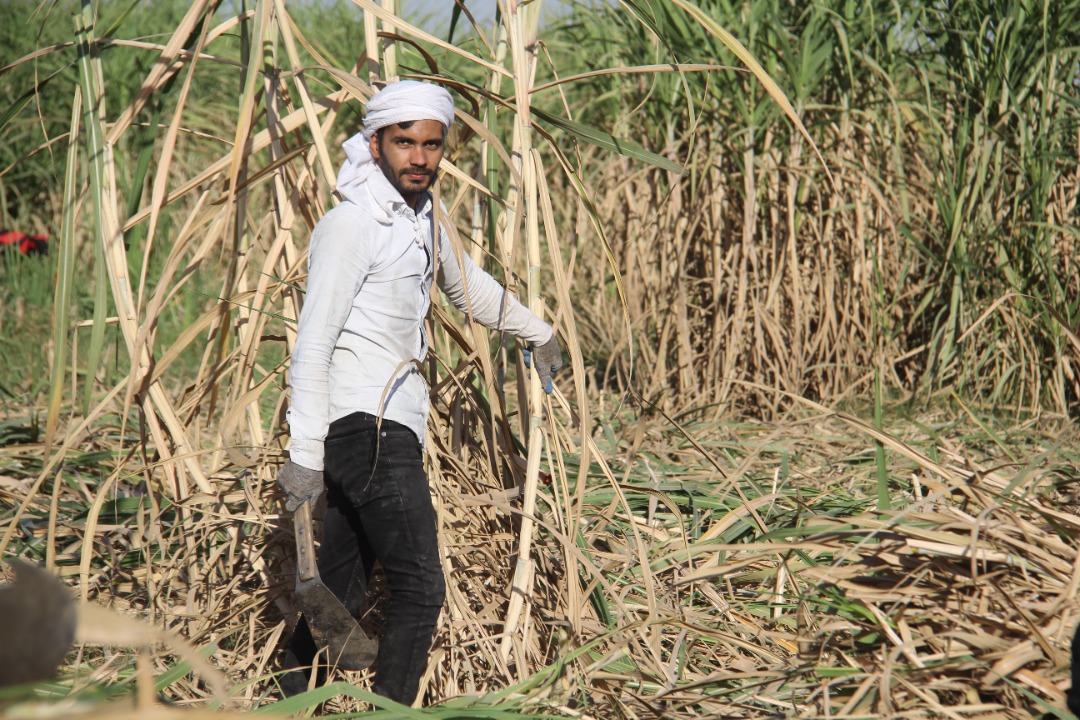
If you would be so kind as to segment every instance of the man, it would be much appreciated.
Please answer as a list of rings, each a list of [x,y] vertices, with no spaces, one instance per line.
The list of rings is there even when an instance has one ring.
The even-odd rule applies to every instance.
[[[374,692],[407,705],[414,701],[445,594],[434,512],[421,456],[429,407],[427,386],[418,366],[429,349],[424,327],[433,279],[455,305],[488,327],[512,333],[526,343],[546,391],[551,392],[551,374],[562,366],[561,351],[551,327],[510,296],[498,282],[450,248],[443,231],[435,235],[431,192],[455,110],[448,91],[426,83],[403,81],[387,85],[368,102],[363,131],[343,144],[348,157],[338,176],[337,191],[345,200],[322,218],[312,234],[308,285],[291,361],[290,458],[277,479],[287,494],[289,510],[327,490],[327,509],[318,564],[323,581],[355,615],[362,605],[366,580],[375,559],[382,564],[390,593],[390,607],[375,666]],[[294,635],[286,665],[295,668],[309,667],[318,649],[303,621]],[[297,669],[282,680],[286,690],[311,676]]]

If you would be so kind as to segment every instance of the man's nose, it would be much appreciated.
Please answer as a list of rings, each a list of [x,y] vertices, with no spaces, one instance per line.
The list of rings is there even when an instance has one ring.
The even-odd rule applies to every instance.
[[[411,165],[419,167],[427,165],[427,154],[423,147],[417,146],[411,150],[409,157],[409,161]]]

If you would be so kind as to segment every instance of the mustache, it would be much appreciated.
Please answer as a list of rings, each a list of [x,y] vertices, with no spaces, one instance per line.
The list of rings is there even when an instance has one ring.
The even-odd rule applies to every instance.
[[[422,167],[413,166],[402,170],[400,174],[403,175],[417,175],[434,176],[435,172],[432,170]]]

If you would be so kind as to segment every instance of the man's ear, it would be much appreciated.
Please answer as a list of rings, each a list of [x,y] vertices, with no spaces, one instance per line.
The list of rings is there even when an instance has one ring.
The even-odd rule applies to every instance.
[[[373,132],[369,140],[369,150],[373,158],[376,160],[380,160],[379,142],[381,131]]]

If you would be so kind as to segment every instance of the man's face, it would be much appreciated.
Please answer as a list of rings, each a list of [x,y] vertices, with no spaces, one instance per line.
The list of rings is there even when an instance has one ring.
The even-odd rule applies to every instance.
[[[371,136],[370,149],[373,157],[387,178],[409,205],[414,207],[420,194],[428,190],[436,178],[439,164],[444,154],[444,126],[437,120],[420,120],[412,123],[407,128],[400,125],[391,125]]]

